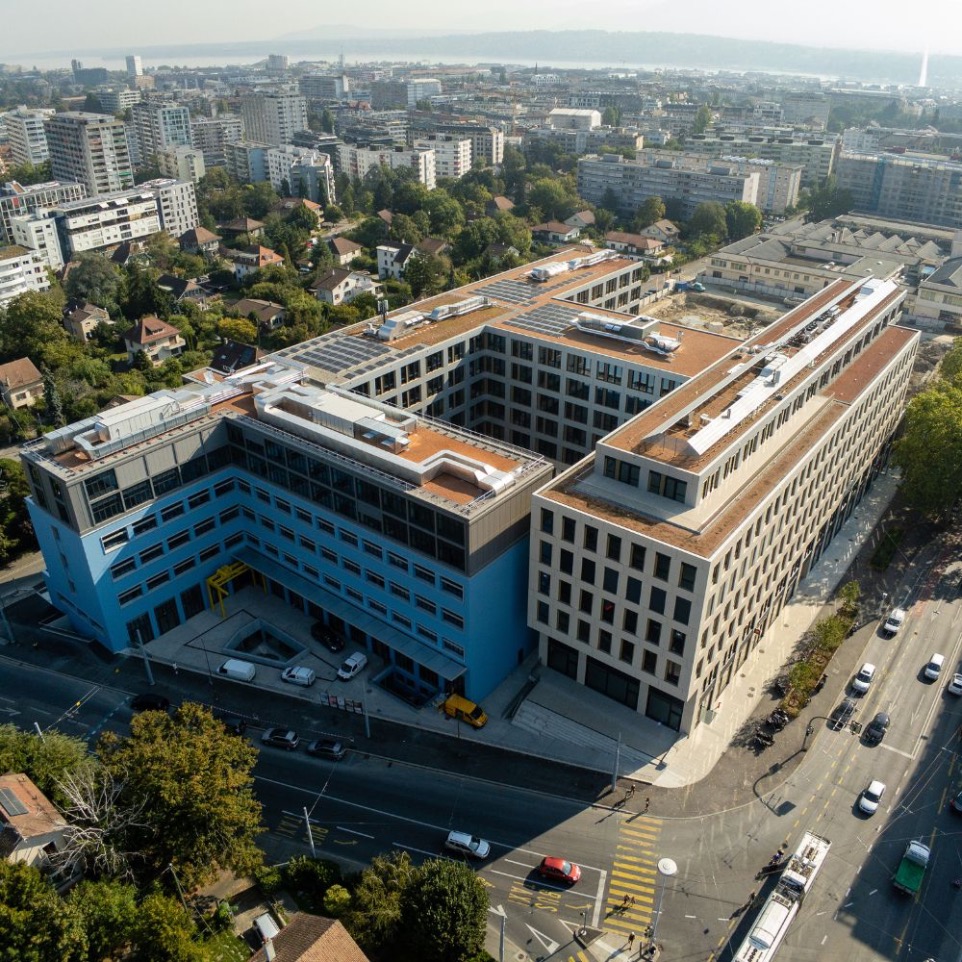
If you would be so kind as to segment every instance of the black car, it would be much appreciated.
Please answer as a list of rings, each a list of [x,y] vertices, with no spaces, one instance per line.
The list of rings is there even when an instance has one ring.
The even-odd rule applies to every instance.
[[[234,735],[241,736],[245,734],[247,729],[247,724],[246,720],[238,716],[228,715],[221,718],[222,722],[229,733]]]
[[[865,744],[872,745],[877,745],[882,741],[887,730],[890,725],[890,718],[887,713],[879,712],[865,730],[864,737]]]
[[[314,756],[338,761],[344,758],[346,751],[341,742],[333,739],[318,739],[311,742],[307,748],[307,753]]]
[[[856,708],[856,702],[851,698],[846,697],[835,709],[831,717],[830,724],[833,731],[839,731],[846,725],[854,713]]]
[[[338,653],[344,650],[346,643],[342,635],[330,626],[324,623],[319,621],[312,626],[311,633],[313,638],[334,653]]]
[[[151,711],[167,711],[170,705],[170,700],[161,695],[153,693],[141,693],[133,698],[131,702],[131,709],[136,712]]]

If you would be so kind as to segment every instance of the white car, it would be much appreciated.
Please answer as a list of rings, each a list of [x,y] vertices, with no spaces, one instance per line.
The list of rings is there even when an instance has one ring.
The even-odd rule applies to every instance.
[[[448,834],[445,843],[445,848],[471,858],[484,859],[490,854],[490,842],[463,832],[453,831]]]
[[[896,634],[902,626],[906,617],[906,610],[899,608],[894,608],[889,614],[883,625],[883,633],[890,636]]]
[[[355,652],[346,659],[338,670],[337,675],[339,679],[347,681],[353,678],[362,671],[367,664],[367,655],[361,652]]]
[[[853,691],[859,694],[864,694],[869,690],[876,671],[876,665],[869,663],[864,663],[854,678],[851,685]]]
[[[955,695],[962,695],[962,674],[955,673],[947,688],[948,693]]]
[[[310,668],[302,666],[292,666],[284,669],[281,674],[281,680],[288,683],[306,687],[310,686],[315,682],[316,678],[315,672]]]
[[[886,789],[885,784],[877,780],[873,780],[860,796],[858,804],[861,811],[870,815],[876,812]]]

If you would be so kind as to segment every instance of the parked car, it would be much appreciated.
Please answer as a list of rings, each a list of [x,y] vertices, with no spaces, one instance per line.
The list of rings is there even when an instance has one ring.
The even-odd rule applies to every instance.
[[[885,784],[877,780],[873,780],[860,796],[858,804],[861,811],[870,815],[876,812],[886,789]]]
[[[219,716],[222,722],[229,733],[239,736],[243,736],[247,730],[247,723],[245,719],[236,715],[227,714]]]
[[[575,884],[581,877],[581,871],[580,866],[560,858],[550,857],[544,857],[538,868],[538,873],[543,878],[570,885]]]
[[[924,669],[924,677],[928,680],[937,680],[941,673],[942,668],[944,664],[944,655],[934,652],[931,656]]]
[[[445,841],[445,848],[470,858],[483,859],[490,854],[490,843],[485,840],[463,832],[451,831]]]
[[[299,744],[299,737],[295,731],[279,727],[275,727],[266,730],[261,737],[262,744],[268,745],[281,748],[288,750],[295,750]]]
[[[355,652],[346,659],[338,670],[337,675],[339,679],[347,681],[353,678],[362,671],[367,664],[367,655],[361,652]]]
[[[344,637],[333,628],[323,622],[319,621],[314,623],[311,629],[312,638],[322,644],[329,650],[334,653],[338,653],[344,650],[346,643]]]
[[[855,701],[851,698],[846,697],[835,709],[832,714],[830,721],[832,730],[839,731],[848,723],[855,711],[856,707]]]
[[[950,803],[951,808],[955,813],[962,814],[962,789],[960,789]]]
[[[955,695],[962,695],[962,674],[958,673],[955,673],[952,678],[947,687],[948,693]]]
[[[306,687],[313,685],[316,679],[315,672],[310,668],[302,666],[291,666],[284,669],[281,674],[281,680],[288,683]]]
[[[866,729],[864,735],[864,740],[867,745],[877,745],[882,741],[886,732],[890,725],[890,719],[889,715],[880,711]]]
[[[876,665],[869,663],[864,663],[854,678],[851,685],[853,691],[860,695],[868,692],[876,672]]]
[[[894,608],[889,614],[882,627],[882,633],[887,636],[893,636],[899,631],[903,624],[907,614],[905,610],[900,608]]]
[[[317,757],[325,758],[338,761],[344,758],[346,751],[341,742],[333,739],[316,739],[309,743],[306,750],[308,754]]]
[[[131,709],[136,712],[151,711],[167,711],[170,705],[169,699],[161,695],[154,693],[141,693],[134,697],[131,702]]]

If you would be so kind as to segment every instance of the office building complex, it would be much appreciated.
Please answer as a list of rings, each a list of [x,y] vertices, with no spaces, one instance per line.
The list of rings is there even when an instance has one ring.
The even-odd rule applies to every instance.
[[[920,334],[894,325],[904,294],[894,282],[841,280],[834,282],[600,442],[591,456],[536,493],[532,508],[529,621],[538,628],[541,660],[565,675],[673,729],[688,732],[718,711],[734,673],[751,670],[745,663],[777,622],[781,610],[882,467],[887,445],[898,424]]]
[[[291,143],[293,136],[296,132],[308,129],[306,99],[298,94],[261,93],[243,98],[241,107],[245,138],[250,141],[275,146]]]
[[[843,153],[837,162],[838,188],[850,191],[854,200],[854,209],[894,220],[916,222],[962,229],[962,163],[939,155],[907,152],[897,154],[881,153]]]
[[[242,183],[254,183],[269,180],[268,152],[271,148],[265,144],[258,144],[245,141],[240,141],[235,143],[227,143],[223,144],[224,156],[224,166],[231,176]]]
[[[83,183],[89,196],[125,190],[133,186],[133,172],[124,123],[111,116],[79,112],[57,113],[45,122],[50,155],[52,176],[59,181]]]
[[[104,112],[116,115],[125,113],[128,109],[132,109],[134,105],[141,102],[143,95],[141,89],[131,89],[124,87],[118,88],[99,88],[96,95],[101,107]]]
[[[636,211],[648,197],[655,196],[681,201],[685,217],[690,217],[700,203],[714,201],[725,204],[732,200],[756,203],[758,197],[759,175],[757,171],[740,172],[736,164],[673,156],[671,152],[641,151],[637,160],[627,161],[620,155],[588,156],[578,160],[578,194],[592,203],[601,203],[610,190],[617,200],[620,209],[627,213]]]
[[[15,165],[39,166],[49,160],[49,152],[44,125],[46,119],[55,113],[53,109],[32,109],[22,106],[4,114],[0,119],[7,133],[11,157]]]
[[[132,80],[143,75],[142,58],[138,55],[128,55],[126,58],[126,70],[128,78]]]
[[[302,95],[309,100],[320,100],[324,101],[345,99],[350,92],[350,79],[344,75],[303,74],[299,79],[299,88]]]
[[[79,200],[86,196],[86,187],[80,183],[61,183],[53,181],[24,187],[15,181],[0,185],[0,244],[13,242],[11,221],[13,217],[29,214],[42,209],[55,207],[61,203],[68,201]]]
[[[440,96],[442,92],[442,86],[439,80],[424,78],[419,78],[403,81],[376,81],[371,83],[371,105],[374,110],[397,108],[404,109],[414,109],[421,101],[429,101],[431,97]]]

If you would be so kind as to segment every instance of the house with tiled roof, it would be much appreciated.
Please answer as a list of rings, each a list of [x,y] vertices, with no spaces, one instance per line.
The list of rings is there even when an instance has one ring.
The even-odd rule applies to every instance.
[[[415,245],[417,252],[429,256],[437,256],[444,253],[450,249],[448,242],[442,239],[433,237],[425,237]]]
[[[130,364],[136,361],[137,355],[142,352],[148,357],[153,365],[157,366],[171,357],[180,355],[186,346],[186,342],[177,329],[156,316],[149,315],[142,318],[124,333],[123,337]]]
[[[502,195],[498,195],[491,198],[486,205],[485,212],[489,217],[501,212],[510,212],[515,206],[514,202]]]
[[[220,229],[225,236],[232,237],[236,237],[247,234],[252,240],[262,236],[266,225],[262,222],[249,217],[241,217],[221,226]]]
[[[248,962],[346,962],[371,962],[339,921],[305,913],[296,913],[283,929],[250,957]]]
[[[233,252],[234,265],[233,269],[235,277],[238,281],[242,280],[246,275],[269,266],[284,266],[284,258],[273,250],[259,245],[251,245],[239,251]]]
[[[268,300],[253,298],[244,298],[237,301],[230,309],[230,313],[246,318],[254,319],[258,325],[266,329],[274,330],[282,326],[286,318],[286,311],[283,305]]]
[[[0,365],[0,394],[5,404],[12,408],[26,408],[43,396],[43,379],[40,372],[29,358],[22,358]]]
[[[25,773],[8,773],[0,776],[0,857],[9,862],[23,862],[43,870],[49,867],[49,854],[64,847],[66,830],[70,826],[57,809]]]
[[[638,234],[615,231],[609,231],[605,236],[605,246],[632,256],[643,258],[656,258],[665,251],[665,243],[656,239]]]
[[[409,244],[389,242],[378,246],[376,250],[378,271],[378,276],[383,279],[390,277],[396,279],[402,279],[405,267],[411,258],[419,255],[414,246]]]
[[[243,369],[256,363],[264,353],[254,346],[232,340],[228,340],[214,348],[212,358],[209,367],[219,373],[227,375]]]
[[[182,278],[169,274],[162,274],[157,280],[157,286],[171,295],[175,302],[179,304],[184,301],[190,301],[202,307],[206,306],[208,292],[196,280]]]
[[[640,231],[641,235],[653,238],[661,241],[667,245],[671,245],[677,242],[680,236],[680,230],[672,221],[665,219],[661,219],[654,224]]]
[[[557,221],[550,221],[531,228],[532,237],[536,242],[551,244],[564,244],[576,240],[580,235],[581,228]]]
[[[103,308],[88,302],[71,301],[65,306],[63,324],[68,333],[76,340],[85,343],[91,338],[98,325],[102,323],[112,323],[108,312]]]
[[[565,219],[564,223],[569,226],[582,229],[594,226],[595,222],[595,215],[593,211],[589,210],[583,210],[572,215]]]
[[[328,240],[328,246],[332,253],[336,264],[343,267],[350,263],[350,261],[363,252],[363,246],[344,237],[338,236]]]
[[[309,288],[319,301],[333,305],[349,303],[362,294],[368,293],[378,298],[380,292],[380,284],[366,271],[349,271],[342,268],[332,268],[317,278]]]
[[[376,215],[384,224],[390,227],[393,221],[394,214],[391,210],[384,208],[386,209],[379,210]]]
[[[221,237],[201,226],[197,226],[183,233],[178,239],[178,244],[183,252],[200,254],[206,256],[212,256],[216,254],[221,241]]]

